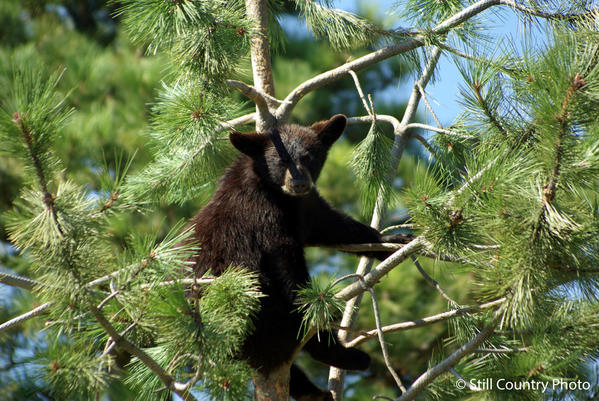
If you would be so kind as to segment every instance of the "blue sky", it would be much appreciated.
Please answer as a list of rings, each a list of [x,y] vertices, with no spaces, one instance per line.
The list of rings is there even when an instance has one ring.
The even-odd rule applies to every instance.
[[[459,94],[459,86],[462,80],[459,72],[452,59],[445,55],[441,58],[438,68],[436,81],[430,83],[427,89],[427,96],[435,112],[444,126],[449,125],[459,113],[461,108],[458,102]],[[524,27],[514,12],[506,7],[500,7],[501,13],[496,13],[490,10],[485,11],[483,15],[486,17],[485,23],[489,27],[488,32],[499,40],[503,40],[515,45],[516,49],[521,49],[521,43],[524,36]],[[409,21],[399,20],[396,15],[389,12],[396,1],[386,0],[338,0],[334,3],[336,8],[354,12],[360,8],[360,4],[371,8],[373,3],[378,5],[379,15],[386,20],[393,21],[392,27],[410,27]],[[390,88],[382,93],[373,94],[374,100],[389,97],[407,100],[411,90],[412,81],[403,81],[394,88]],[[434,125],[434,121],[421,103],[419,111],[424,120]],[[540,43],[545,41],[543,33],[537,28],[533,30],[533,39]],[[295,20],[296,26],[285,26],[291,30],[306,30],[303,22]]]

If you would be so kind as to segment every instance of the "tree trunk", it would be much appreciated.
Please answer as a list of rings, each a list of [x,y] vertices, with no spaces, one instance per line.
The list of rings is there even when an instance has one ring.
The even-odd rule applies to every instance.
[[[272,72],[268,33],[267,31],[268,17],[268,0],[245,0],[247,16],[256,23],[256,29],[251,38],[251,58],[253,75],[254,87],[259,91],[274,98],[275,93]],[[267,116],[257,109],[256,128],[258,132],[267,132],[276,127],[276,121],[272,115]],[[265,99],[270,109],[275,109],[277,105],[267,98]]]
[[[253,378],[255,390],[255,397],[256,401],[289,401],[289,393],[290,364],[284,364],[276,370],[267,375],[264,375],[257,371]]]

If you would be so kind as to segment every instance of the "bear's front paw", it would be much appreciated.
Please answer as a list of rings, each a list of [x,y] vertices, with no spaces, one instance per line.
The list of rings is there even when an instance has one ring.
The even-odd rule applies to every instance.
[[[389,235],[385,235],[381,236],[381,242],[388,243],[393,243],[406,244],[413,240],[414,239],[413,235],[407,234],[391,234]]]

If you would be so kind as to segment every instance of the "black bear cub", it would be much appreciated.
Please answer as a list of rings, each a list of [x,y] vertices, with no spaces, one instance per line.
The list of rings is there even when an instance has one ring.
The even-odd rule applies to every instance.
[[[194,260],[194,272],[199,277],[209,270],[216,276],[232,265],[258,272],[262,294],[261,307],[254,320],[256,330],[245,340],[242,357],[253,367],[265,374],[289,361],[299,344],[300,315],[296,310],[296,291],[309,282],[309,276],[303,251],[304,246],[397,241],[391,237],[382,237],[379,232],[335,210],[319,195],[314,185],[325,162],[329,148],[340,136],[346,125],[346,116],[336,115],[328,120],[316,123],[309,128],[296,125],[283,126],[268,134],[245,134],[236,132],[230,133],[230,141],[242,154],[225,172],[216,191],[210,201],[192,220],[196,238],[201,248]],[[366,370],[371,360],[366,353],[328,340],[328,335],[321,335],[322,343],[315,336],[303,348],[315,359],[328,365],[351,370]],[[293,365],[291,369],[290,395],[297,400],[332,400],[331,394],[313,385],[300,369]],[[389,253],[372,253],[368,255],[383,258]]]

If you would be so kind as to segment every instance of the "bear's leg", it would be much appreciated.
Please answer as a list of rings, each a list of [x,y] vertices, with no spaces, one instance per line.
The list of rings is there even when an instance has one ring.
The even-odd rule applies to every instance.
[[[330,333],[325,331],[321,331],[318,336],[312,337],[304,347],[303,349],[309,353],[314,359],[328,365],[347,370],[367,370],[370,364],[370,359],[369,355],[355,348],[347,348],[338,343],[337,338],[330,338]]]
[[[292,364],[290,372],[290,395],[297,401],[333,401],[332,394],[328,391],[323,390],[313,384],[301,369],[294,364]]]

